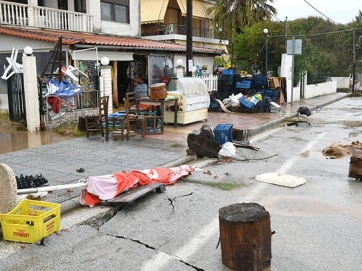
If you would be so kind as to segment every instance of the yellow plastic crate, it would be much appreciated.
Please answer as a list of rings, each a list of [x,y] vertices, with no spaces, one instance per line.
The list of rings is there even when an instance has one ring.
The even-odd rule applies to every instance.
[[[6,214],[0,214],[0,219],[3,232],[3,237],[5,240],[29,243],[33,243],[39,241],[43,238],[48,236],[60,230],[60,205],[58,204],[42,201],[24,199],[11,211]]]

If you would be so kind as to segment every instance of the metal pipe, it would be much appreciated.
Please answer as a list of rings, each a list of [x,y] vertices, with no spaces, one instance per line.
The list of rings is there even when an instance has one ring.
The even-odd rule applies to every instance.
[[[76,188],[84,187],[88,185],[88,181],[83,179],[79,180],[79,183],[73,184],[59,185],[55,186],[37,187],[38,188],[21,189],[17,190],[17,195],[26,194],[30,194],[34,193],[43,192],[53,191],[65,189]]]

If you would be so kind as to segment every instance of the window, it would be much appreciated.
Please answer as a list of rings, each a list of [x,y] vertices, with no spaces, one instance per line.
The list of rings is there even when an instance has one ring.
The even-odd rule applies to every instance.
[[[129,0],[101,0],[101,19],[104,20],[119,22],[125,23],[129,23]]]
[[[58,9],[64,10],[68,10],[68,5],[67,0],[58,0]]]
[[[86,13],[86,0],[74,0],[74,8],[76,12],[79,12]]]

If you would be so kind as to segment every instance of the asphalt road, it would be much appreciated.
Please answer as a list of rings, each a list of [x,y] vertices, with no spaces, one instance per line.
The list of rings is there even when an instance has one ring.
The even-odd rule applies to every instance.
[[[198,169],[188,177],[167,188],[163,194],[150,194],[131,204],[120,207],[117,213],[109,219],[93,219],[85,223],[68,228],[45,239],[45,245],[31,244],[0,260],[0,270],[117,270],[208,270],[214,271],[229,270],[222,263],[219,243],[219,223],[218,212],[220,208],[239,202],[254,202],[264,206],[271,216],[271,229],[276,232],[272,237],[272,254],[271,269],[281,271],[362,270],[362,239],[360,231],[362,192],[361,183],[348,177],[350,155],[337,159],[328,159],[322,155],[323,149],[336,142],[340,142],[348,144],[361,138],[362,118],[360,107],[362,98],[347,98],[323,108],[318,112],[314,111],[309,118],[311,124],[303,123],[297,126],[287,126],[262,135],[252,144],[260,148],[259,151],[243,148],[237,148],[237,159],[210,164],[194,164]],[[293,188],[258,182],[255,177],[266,172],[276,172],[306,178],[306,184]]]

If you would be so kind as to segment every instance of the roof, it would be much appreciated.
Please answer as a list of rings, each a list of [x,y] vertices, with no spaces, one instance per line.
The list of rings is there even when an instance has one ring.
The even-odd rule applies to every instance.
[[[62,37],[62,45],[79,45],[102,46],[118,46],[124,49],[146,49],[164,51],[181,51],[186,52],[186,46],[178,44],[157,41],[136,37],[129,37],[103,34],[87,33],[77,32],[46,29],[40,29],[24,27],[18,27],[4,26],[0,25],[0,34],[22,38],[55,43],[58,41],[59,37]],[[216,54],[221,54],[225,52],[223,50],[193,46],[193,52]]]

